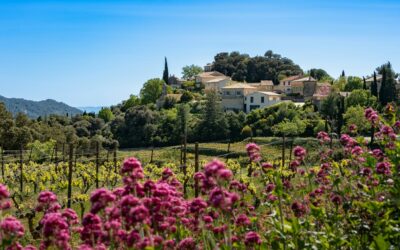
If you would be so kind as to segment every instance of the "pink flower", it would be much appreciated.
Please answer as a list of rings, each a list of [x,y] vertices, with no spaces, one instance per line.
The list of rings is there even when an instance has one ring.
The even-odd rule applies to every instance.
[[[232,171],[228,169],[219,169],[217,173],[217,177],[218,179],[227,180],[231,179],[233,175]]]
[[[255,232],[251,231],[251,232],[246,233],[245,238],[245,245],[248,246],[260,245],[262,241],[261,240],[260,236]]]
[[[146,221],[144,220],[147,220],[149,216],[149,212],[147,208],[145,207],[146,206],[140,205],[136,207],[135,207],[130,210],[129,215],[132,218],[132,222],[135,223],[142,223]]]
[[[296,217],[301,217],[305,215],[307,211],[307,207],[305,205],[298,201],[296,201],[292,203],[291,208],[294,213]]]
[[[123,176],[123,180],[125,184],[130,186],[134,185],[137,181],[144,178],[144,175],[142,167],[140,161],[133,157],[132,157],[125,160],[121,169],[121,175]]]
[[[187,237],[189,238],[186,238],[179,242],[178,246],[177,247],[178,250],[192,250],[197,249],[196,244],[196,243],[192,237]]]
[[[351,154],[354,155],[358,156],[362,154],[363,152],[362,148],[360,146],[356,146],[351,150]]]
[[[68,225],[72,225],[80,223],[79,222],[78,215],[76,213],[73,209],[67,208],[62,213],[62,217],[67,221]]]
[[[273,169],[273,165],[269,163],[262,163],[262,168],[265,169]]]
[[[239,226],[247,226],[251,224],[251,222],[249,218],[244,214],[240,214],[237,218],[236,220],[236,224]]]
[[[80,231],[81,238],[85,243],[91,246],[93,246],[97,244],[99,238],[101,237],[102,233],[102,223],[100,217],[95,214],[89,213],[84,216],[82,223],[83,228],[81,232]]]
[[[351,133],[355,133],[357,130],[357,126],[355,124],[351,124],[349,127],[349,132]]]
[[[250,143],[246,145],[246,149],[249,157],[252,162],[257,162],[261,161],[260,147],[256,144],[254,143]]]
[[[162,173],[162,179],[165,180],[172,176],[173,176],[173,171],[169,168],[165,168]]]
[[[204,211],[205,207],[206,209],[208,205],[207,204],[202,198],[199,197],[194,199],[189,203],[189,209],[191,213],[199,213],[203,211]]]
[[[267,200],[270,202],[273,202],[277,200],[279,198],[277,196],[272,194],[268,194],[267,196]]]
[[[293,149],[293,153],[296,158],[301,161],[302,160],[303,160],[306,155],[306,151],[303,147],[299,146],[297,146]]]
[[[58,203],[57,201],[57,197],[53,192],[47,191],[43,191],[39,194],[38,199],[38,204],[36,208],[37,211],[57,212],[61,207]]]
[[[104,188],[100,188],[92,192],[90,199],[90,200],[92,204],[91,209],[91,213],[97,214],[96,213],[105,208],[109,203],[114,201],[116,198],[116,196],[110,191]]]
[[[10,195],[7,186],[0,184],[0,210],[4,210],[10,208],[11,206],[11,201],[9,199]]]
[[[330,142],[330,138],[327,132],[323,131],[320,131],[319,133],[318,131],[317,138],[320,142],[322,144],[328,142]]]
[[[4,238],[9,240],[13,240],[15,238],[21,238],[24,234],[24,228],[22,224],[19,220],[12,216],[8,216],[10,217],[7,217],[0,222],[0,227]]]
[[[333,192],[330,196],[330,198],[331,202],[338,206],[340,206],[342,203],[342,197],[336,194],[333,194]]]
[[[41,244],[41,249],[46,249],[51,246],[54,246],[61,249],[70,249],[69,242],[70,239],[69,226],[67,222],[63,217],[61,213],[46,213],[40,222],[43,226],[42,231],[42,236],[43,238]]]
[[[271,183],[268,183],[266,186],[265,190],[267,190],[265,191],[269,193],[272,192],[275,188],[275,184]]]
[[[340,141],[344,146],[348,147],[352,147],[356,145],[356,141],[348,135],[346,134],[342,134],[340,140]]]
[[[380,162],[376,164],[376,171],[378,174],[389,175],[391,174],[390,163],[386,162]]]

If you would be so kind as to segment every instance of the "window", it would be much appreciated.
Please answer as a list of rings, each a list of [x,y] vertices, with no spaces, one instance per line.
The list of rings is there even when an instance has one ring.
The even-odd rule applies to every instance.
[[[236,95],[239,96],[241,95],[241,91],[236,91]]]
[[[250,97],[250,102],[253,103],[254,101],[254,97]]]
[[[264,103],[264,97],[262,95],[261,99],[261,103]]]
[[[230,93],[231,92],[227,91],[226,90],[225,95],[230,95]]]

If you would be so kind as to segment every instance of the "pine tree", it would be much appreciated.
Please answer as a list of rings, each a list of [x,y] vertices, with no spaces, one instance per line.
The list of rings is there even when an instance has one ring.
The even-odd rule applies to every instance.
[[[377,81],[376,72],[374,72],[373,81],[371,85],[371,95],[372,95],[378,98],[378,92]]]
[[[168,68],[167,58],[165,56],[165,64],[163,74],[163,79],[166,84],[168,84],[169,73]]]
[[[345,77],[345,72],[346,71],[342,70],[341,77]]]

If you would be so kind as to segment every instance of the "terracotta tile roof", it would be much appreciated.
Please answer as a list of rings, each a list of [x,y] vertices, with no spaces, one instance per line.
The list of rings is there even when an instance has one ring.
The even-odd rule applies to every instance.
[[[296,80],[304,76],[300,75],[296,75],[294,76],[290,76],[285,78],[281,80],[281,82],[286,81],[291,81]]]
[[[248,84],[244,83],[234,83],[234,84],[223,87],[222,89],[256,89],[256,87],[254,87]]]

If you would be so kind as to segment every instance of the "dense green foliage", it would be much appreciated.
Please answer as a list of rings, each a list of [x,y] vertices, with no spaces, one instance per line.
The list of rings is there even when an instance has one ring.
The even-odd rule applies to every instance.
[[[291,60],[278,54],[276,54],[271,51],[267,51],[263,56],[259,56],[251,57],[246,54],[241,54],[238,52],[225,53],[227,52],[217,54],[214,58],[213,69],[226,75],[232,77],[232,79],[237,81],[258,82],[262,80],[272,80],[275,84],[279,84],[279,79],[284,77],[303,73],[302,69]]]

